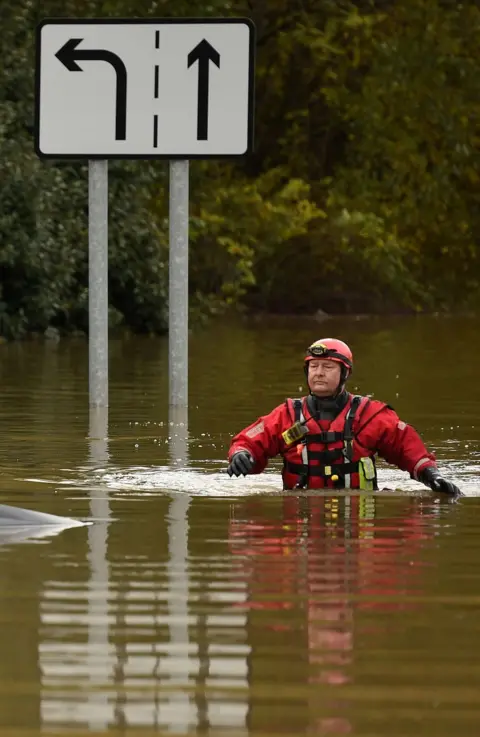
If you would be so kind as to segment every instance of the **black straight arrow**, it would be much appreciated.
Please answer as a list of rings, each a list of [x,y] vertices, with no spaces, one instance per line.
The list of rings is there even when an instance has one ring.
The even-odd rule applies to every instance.
[[[220,54],[204,39],[188,54],[188,68],[198,61],[198,91],[197,114],[197,140],[208,140],[209,95],[209,66],[211,61],[220,69]]]
[[[59,60],[69,71],[76,72],[84,70],[75,62],[80,61],[104,61],[112,65],[116,73],[116,104],[115,127],[115,140],[126,140],[126,115],[127,93],[127,71],[125,65],[120,57],[114,53],[109,51],[100,49],[96,50],[80,50],[76,47],[83,39],[70,38],[55,55]]]

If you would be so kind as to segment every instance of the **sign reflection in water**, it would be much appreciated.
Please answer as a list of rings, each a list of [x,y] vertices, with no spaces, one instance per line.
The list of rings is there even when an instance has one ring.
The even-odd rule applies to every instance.
[[[88,527],[88,549],[86,553],[86,566],[68,565],[68,561],[60,560],[53,570],[58,572],[57,578],[46,582],[41,603],[42,637],[40,644],[40,656],[42,679],[41,724],[85,725],[94,730],[105,729],[113,720],[113,710],[108,688],[115,668],[114,649],[109,637],[111,620],[110,601],[110,568],[108,558],[108,536],[110,520],[110,507],[107,489],[95,488],[90,493],[90,518],[96,522]],[[96,470],[106,466],[109,458],[108,443],[108,408],[99,407],[90,409],[89,445],[90,449],[89,465]]]
[[[247,734],[248,692],[247,684],[249,647],[245,644],[247,615],[243,608],[246,585],[232,585],[230,560],[213,556],[206,566],[204,555],[189,554],[192,498],[186,493],[171,494],[166,514],[153,525],[145,525],[145,534],[158,536],[142,540],[142,528],[147,500],[138,499],[130,509],[139,511],[139,518],[122,519],[122,500],[118,498],[113,515],[108,490],[98,485],[90,493],[90,517],[96,521],[89,529],[84,567],[68,555],[56,563],[56,575],[46,582],[41,605],[42,627],[40,657],[42,676],[41,720],[43,728],[73,726],[98,731],[116,728],[150,727],[178,733],[215,728],[233,729],[237,735]],[[171,408],[169,427],[171,465],[185,471],[188,464],[188,427],[185,409]],[[109,463],[107,410],[99,409],[91,416],[90,439],[90,465],[98,471]],[[224,685],[241,689],[237,696],[221,692]],[[127,523],[132,534],[124,535],[120,529]]]

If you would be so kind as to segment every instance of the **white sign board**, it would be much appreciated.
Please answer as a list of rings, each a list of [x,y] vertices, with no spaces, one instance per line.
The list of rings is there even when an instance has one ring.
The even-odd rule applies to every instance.
[[[202,158],[246,155],[253,146],[254,26],[248,19],[137,19],[45,19],[37,29],[36,99],[35,145],[37,154],[43,158]]]

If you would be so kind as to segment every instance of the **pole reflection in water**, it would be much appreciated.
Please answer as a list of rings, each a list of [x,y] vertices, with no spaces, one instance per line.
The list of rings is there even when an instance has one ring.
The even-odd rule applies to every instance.
[[[218,554],[210,545],[205,548],[205,539],[218,533],[217,528],[210,528],[210,521],[201,510],[207,500],[197,500],[194,517],[192,499],[186,492],[172,496],[168,516],[168,610],[169,632],[168,656],[162,663],[163,682],[170,690],[168,705],[161,721],[161,727],[177,734],[204,733],[217,729],[234,730],[237,736],[247,734],[246,721],[248,712],[247,669],[248,646],[245,642],[247,615],[241,608],[246,596],[246,585],[232,581],[229,560],[224,558],[224,546]],[[186,468],[189,462],[187,409],[170,407],[170,455],[172,467],[180,469]],[[236,689],[238,696],[223,692],[224,687]],[[191,580],[191,570],[195,572],[195,580]],[[189,539],[191,534],[196,535],[191,543]],[[198,544],[202,552],[196,553]]]
[[[44,729],[86,729],[96,733],[115,729],[123,733],[148,728],[164,733],[187,734],[231,729],[239,736],[249,733],[246,724],[249,709],[247,624],[249,613],[244,609],[248,587],[244,581],[233,578],[230,558],[226,553],[228,518],[224,505],[217,510],[217,501],[207,498],[195,499],[186,493],[153,494],[139,500],[116,500],[116,525],[111,527],[108,493],[99,485],[90,494],[90,510],[94,524],[84,533],[89,549],[66,547],[53,561],[54,574],[47,583],[42,602],[42,723]],[[188,426],[185,411],[174,410],[170,415],[169,448],[172,472],[184,472],[189,462]],[[90,418],[90,462],[97,470],[108,463],[107,415],[100,410]]]
[[[427,529],[421,502],[410,500],[389,517],[376,521],[377,498],[359,495],[341,497],[285,497],[281,504],[281,516],[278,520],[278,502],[250,500],[235,504],[229,535],[232,553],[238,557],[249,592],[247,601],[249,642],[252,648],[249,664],[249,681],[251,696],[248,725],[252,732],[284,731],[339,735],[355,733],[348,700],[342,697],[342,689],[358,685],[356,653],[362,651],[362,641],[371,636],[370,611],[375,610],[377,638],[388,632],[390,612],[418,606],[405,595],[421,587],[420,573],[425,565],[420,559],[419,548],[431,531]],[[275,697],[276,689],[284,691],[285,699],[279,704]],[[294,700],[288,698],[289,687],[296,695]],[[257,690],[265,694],[261,699],[256,697]]]
[[[171,497],[168,515],[168,554],[167,573],[168,579],[166,596],[168,608],[169,639],[168,654],[162,665],[162,671],[168,679],[169,696],[162,721],[174,732],[187,732],[190,727],[196,724],[196,708],[187,689],[191,673],[196,669],[191,661],[189,632],[190,614],[189,609],[188,512],[191,499],[187,493],[179,493]],[[170,461],[173,467],[178,468],[186,467],[188,460],[188,408],[170,405],[169,412]]]
[[[87,663],[90,683],[88,705],[88,727],[93,730],[106,729],[112,718],[112,711],[109,701],[109,686],[112,680],[113,662],[113,652],[109,642],[109,591],[110,585],[108,551],[108,530],[110,514],[108,491],[99,489],[91,492],[90,507],[90,515],[94,522],[88,529],[88,543],[89,547],[88,558],[90,573],[87,616],[88,628]],[[107,464],[109,456],[108,449],[108,407],[90,408],[90,464],[96,469]]]
[[[195,662],[192,663],[189,634],[190,615],[189,607],[188,527],[188,511],[191,498],[186,494],[178,494],[171,499],[168,517],[168,551],[169,557],[167,566],[168,580],[166,596],[168,608],[168,620],[169,638],[168,653],[162,664],[162,673],[165,677],[169,695],[162,724],[166,722],[172,732],[188,732],[189,728],[196,725],[196,707],[191,698],[188,688],[191,674],[195,674]]]
[[[106,729],[113,718],[113,710],[109,702],[108,688],[111,683],[114,657],[109,641],[109,589],[108,530],[110,511],[107,490],[95,489],[90,494],[90,516],[95,523],[88,527],[88,567],[83,581],[83,569],[60,558],[56,565],[57,577],[47,582],[41,607],[42,612],[43,640],[41,646],[42,691],[42,725],[87,725],[92,730]],[[108,408],[91,408],[89,434],[89,464],[96,468],[101,467],[108,462]]]

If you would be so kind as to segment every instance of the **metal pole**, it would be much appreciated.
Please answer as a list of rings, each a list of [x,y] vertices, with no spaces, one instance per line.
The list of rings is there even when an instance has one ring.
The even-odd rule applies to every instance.
[[[185,160],[175,160],[170,162],[169,225],[169,405],[188,407],[188,250],[189,228],[189,162]]]
[[[189,453],[188,444],[188,407],[170,405],[169,410],[169,447],[171,462],[172,466],[184,469],[188,467],[188,457]]]
[[[89,160],[89,167],[89,403],[91,407],[108,407],[108,402],[108,160]]]

